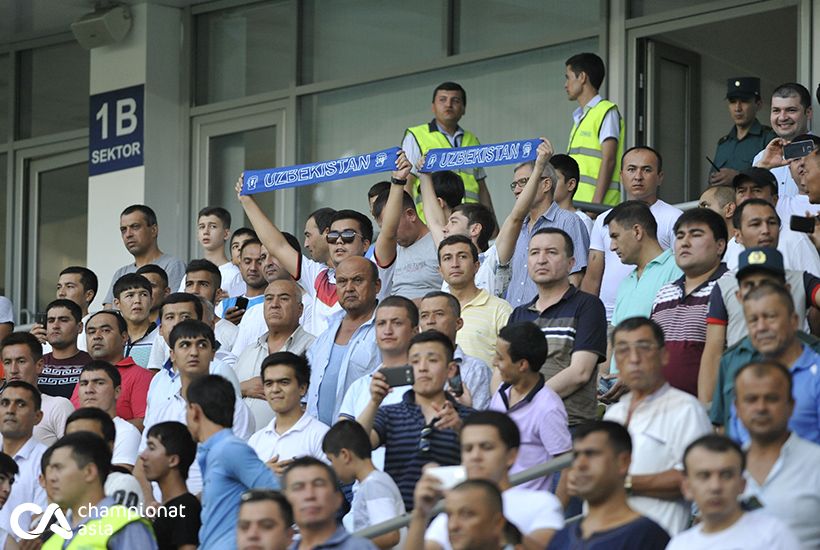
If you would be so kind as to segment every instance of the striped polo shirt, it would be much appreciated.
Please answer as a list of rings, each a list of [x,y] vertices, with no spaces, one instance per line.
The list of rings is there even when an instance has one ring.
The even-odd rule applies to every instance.
[[[442,430],[434,429],[429,437],[430,447],[429,452],[421,452],[420,447],[421,432],[426,423],[420,406],[416,405],[414,390],[408,390],[403,396],[400,403],[382,406],[377,411],[373,427],[386,450],[384,471],[391,476],[399,488],[407,511],[413,510],[413,494],[415,486],[421,476],[423,465],[434,461],[442,466],[460,464],[460,447],[457,433],[451,429]],[[455,408],[459,416],[462,420],[475,411],[471,408],[461,405],[446,393],[445,395]]]
[[[722,262],[708,280],[692,291],[689,295],[685,295],[685,276],[661,287],[656,296],[652,308],[651,318],[658,323],[663,330],[665,339],[665,346],[668,351],[669,359],[663,371],[666,380],[674,387],[697,396],[697,383],[701,357],[705,346],[708,306],[710,296],[714,287],[722,276],[732,277]]]

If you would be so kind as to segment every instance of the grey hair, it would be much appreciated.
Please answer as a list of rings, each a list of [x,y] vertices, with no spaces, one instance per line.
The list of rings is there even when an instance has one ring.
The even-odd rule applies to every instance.
[[[558,180],[557,172],[553,166],[548,162],[543,169],[541,175],[542,178],[549,178],[553,185],[552,190],[554,191],[555,186]],[[515,172],[521,168],[527,166],[534,170],[535,166],[535,161],[526,161],[519,164],[515,166],[514,171]]]

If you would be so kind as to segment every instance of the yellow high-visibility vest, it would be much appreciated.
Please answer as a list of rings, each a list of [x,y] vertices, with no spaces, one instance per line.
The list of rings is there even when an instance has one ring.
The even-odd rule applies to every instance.
[[[599,139],[599,132],[605,116],[611,108],[618,109],[615,104],[607,100],[602,100],[592,108],[586,108],[579,123],[573,125],[567,150],[569,155],[578,162],[580,177],[574,199],[585,202],[592,202],[602,161],[602,148]],[[618,143],[615,166],[613,170],[610,186],[605,195],[603,203],[614,206],[621,203],[620,182],[621,157],[623,152],[624,136],[624,121],[620,118]]]
[[[429,123],[409,128],[405,131],[414,136],[422,154],[426,154],[429,150],[439,148],[449,148],[453,147],[445,135],[438,128],[434,119]],[[455,171],[461,178],[464,184],[465,195],[464,202],[479,203],[479,186],[473,172]],[[413,196],[419,216],[424,221],[421,195],[419,189],[421,183],[417,180],[414,185]],[[461,143],[462,147],[481,145],[474,134],[464,130]]]

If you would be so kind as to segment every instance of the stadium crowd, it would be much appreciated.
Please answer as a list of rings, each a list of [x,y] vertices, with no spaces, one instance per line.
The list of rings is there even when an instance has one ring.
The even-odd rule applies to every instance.
[[[661,188],[679,181],[663,171],[662,151],[643,145],[625,148],[624,120],[616,105],[598,95],[606,71],[599,56],[583,52],[567,60],[565,90],[576,107],[566,153],[555,150],[560,136],[540,139],[535,159],[510,168],[510,188],[488,181],[483,169],[422,172],[429,150],[479,145],[478,138],[458,124],[466,112],[466,91],[449,81],[432,91],[432,120],[406,130],[391,178],[372,185],[359,210],[319,208],[304,221],[304,239],[282,231],[237,181],[237,199],[252,227],[234,227],[225,204],[199,210],[196,229],[202,254],[186,262],[159,250],[157,216],[148,205],[130,205],[120,216],[121,241],[134,259],[106,282],[82,265],[63,268],[41,323],[15,333],[7,298],[0,303],[0,350],[4,382],[0,395],[0,548],[381,549],[773,549],[820,548],[820,332],[820,139],[809,132],[813,97],[800,83],[781,84],[771,94],[770,128],[756,119],[763,100],[758,78],[728,78],[726,101],[733,126],[718,142],[714,165],[697,206],[684,211],[660,199]],[[569,453],[569,468],[515,485],[510,477]],[[405,514],[404,526],[363,539],[353,533]],[[511,212],[495,211],[490,190],[515,196]]]

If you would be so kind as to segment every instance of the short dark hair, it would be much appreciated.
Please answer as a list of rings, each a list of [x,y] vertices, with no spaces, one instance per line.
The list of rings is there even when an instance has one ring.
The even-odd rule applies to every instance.
[[[795,314],[795,308],[794,300],[791,294],[784,284],[778,284],[767,280],[762,282],[743,297],[743,302],[755,300],[772,295],[777,297],[787,308],[789,314]]]
[[[369,200],[377,197],[384,192],[389,191],[390,186],[392,182],[386,181],[379,181],[371,186],[368,191],[367,195]]]
[[[477,238],[477,245],[481,251],[486,251],[489,247],[489,241],[496,228],[496,224],[492,212],[484,205],[477,203],[463,203],[455,206],[452,210],[453,213],[459,213],[467,218],[468,227],[477,223],[481,225],[481,230]]]
[[[382,216],[383,210],[387,202],[389,194],[389,189],[378,194],[373,204],[373,216],[378,219]],[[402,191],[402,211],[412,210],[415,214],[416,210],[415,202],[410,194],[405,191]]]
[[[642,201],[630,200],[621,203],[613,208],[604,220],[604,224],[607,225],[614,221],[626,229],[630,229],[635,225],[640,225],[644,230],[652,239],[657,240],[657,222],[648,205]]]
[[[625,319],[615,326],[611,336],[611,340],[614,344],[615,336],[620,332],[632,332],[644,327],[649,327],[652,331],[657,345],[662,348],[665,344],[665,338],[663,330],[657,322],[647,317],[636,316]]]
[[[532,372],[539,372],[546,360],[548,353],[548,345],[543,333],[539,327],[531,322],[524,321],[508,324],[500,330],[498,336],[509,343],[509,351],[510,359],[515,362],[523,359],[527,361],[529,368]]]
[[[66,420],[65,426],[66,428],[73,422],[81,420],[90,420],[98,422],[105,441],[111,444],[115,443],[116,435],[116,427],[113,420],[107,412],[95,407],[80,407],[70,414]]]
[[[331,222],[332,216],[335,212],[334,209],[327,207],[322,207],[312,212],[307,218],[313,218],[316,225],[320,232],[323,232],[329,229]]]
[[[455,349],[453,342],[444,334],[436,330],[431,329],[415,335],[411,338],[408,349],[417,344],[436,342],[441,344],[445,349],[445,356],[448,362],[453,360]]]
[[[499,437],[508,449],[519,449],[521,442],[520,431],[514,420],[508,415],[497,411],[485,410],[481,410],[472,413],[463,420],[461,431],[463,435],[463,429],[469,426],[492,426],[498,431]]]
[[[86,326],[90,323],[92,319],[99,315],[105,314],[113,316],[116,320],[118,328],[119,334],[126,333],[128,332],[127,323],[120,312],[117,310],[109,309],[105,309],[96,312],[90,315],[86,321]]]
[[[199,405],[207,419],[222,427],[229,428],[233,427],[233,419],[236,400],[235,391],[231,383],[221,376],[209,374],[198,378],[191,382],[187,390],[186,398],[188,405]]]
[[[216,264],[206,259],[194,259],[189,262],[186,267],[186,274],[199,271],[203,271],[207,272],[211,275],[213,286],[217,289],[221,287],[222,277],[221,272]]]
[[[203,337],[210,341],[213,348],[217,348],[214,333],[210,326],[199,320],[187,319],[178,323],[172,330],[169,336],[169,346],[173,349],[177,341],[182,338],[190,338]]]
[[[781,223],[781,219],[776,209],[776,207],[766,200],[758,198],[750,198],[737,206],[733,215],[732,222],[735,229],[740,230],[742,225],[742,219],[745,209],[751,206],[761,206],[770,208],[776,217],[779,225]]]
[[[801,104],[805,109],[812,108],[811,95],[807,88],[799,83],[791,82],[780,84],[772,93],[772,98],[776,97],[781,98],[787,98],[793,96],[798,96]]]
[[[193,304],[195,312],[197,316],[197,320],[202,320],[203,316],[203,308],[202,303],[198,297],[192,294],[181,292],[174,292],[166,296],[159,307],[160,311],[160,319],[162,315],[164,307],[168,305],[182,303],[189,303]]]
[[[61,276],[65,274],[76,274],[80,275],[80,283],[83,287],[84,291],[88,291],[90,290],[94,292],[94,296],[96,296],[98,289],[98,279],[95,273],[86,267],[82,266],[69,266],[61,271],[59,275]],[[93,301],[93,297],[89,302]]]
[[[582,72],[586,73],[593,88],[598,90],[603,82],[606,72],[605,66],[603,61],[598,55],[588,52],[574,55],[565,61],[565,65],[577,76]]]
[[[40,391],[34,386],[22,380],[14,380],[6,383],[0,392],[0,395],[10,388],[19,388],[27,390],[32,396],[33,403],[37,411],[42,410],[42,396]]]
[[[121,213],[121,217],[138,212],[143,215],[148,226],[152,226],[157,225],[157,216],[153,209],[148,206],[140,204],[136,204],[126,207]]]
[[[249,246],[263,246],[261,242],[258,238],[251,238],[242,243],[242,244],[239,250],[241,256],[246,248]]]
[[[568,258],[574,257],[575,251],[574,242],[567,232],[554,227],[542,227],[535,232],[530,238],[530,244],[536,236],[543,235],[558,235],[562,237],[564,241],[564,245],[565,253]]]
[[[460,303],[457,298],[450,293],[438,290],[440,291],[433,291],[429,292],[423,296],[422,301],[429,299],[440,298],[444,298],[446,299],[451,310],[456,318],[460,318],[461,314],[461,308]]]
[[[619,423],[606,420],[595,420],[588,421],[576,427],[572,437],[573,441],[582,439],[593,433],[599,432],[603,432],[607,434],[610,446],[614,450],[616,454],[632,452],[632,439],[627,429]]]
[[[674,225],[674,231],[676,234],[681,227],[696,224],[704,224],[710,229],[715,241],[723,240],[727,245],[729,240],[728,231],[724,219],[718,214],[710,209],[697,207],[684,212],[678,218]],[[720,258],[722,258],[726,250],[725,246]]]
[[[48,304],[45,309],[46,315],[52,308],[63,308],[68,309],[74,319],[79,324],[82,320],[82,309],[74,302],[67,299],[55,299]]]
[[[94,463],[98,471],[100,485],[103,486],[111,470],[112,451],[104,440],[96,434],[88,432],[76,432],[62,437],[48,449],[52,453],[61,448],[70,448],[73,459],[81,469],[90,463]]]
[[[349,209],[336,210],[331,217],[331,225],[337,221],[351,219],[357,222],[364,240],[372,243],[373,235],[373,225],[369,218],[363,214],[355,210]]]
[[[503,514],[503,501],[501,492],[495,484],[485,479],[469,479],[460,483],[450,490],[454,492],[458,492],[472,490],[479,490],[485,495],[481,502],[494,513],[499,514]]]
[[[467,244],[474,262],[479,262],[479,253],[477,248],[470,238],[463,235],[453,234],[455,235],[449,235],[443,239],[439,243],[437,256],[439,265],[441,264],[441,252],[444,247],[456,244]]]
[[[565,154],[556,154],[551,157],[549,161],[550,163],[557,172],[561,173],[566,181],[573,179],[576,181],[576,184],[580,182],[580,170],[577,161],[570,156]]]
[[[219,206],[206,206],[200,210],[197,216],[197,219],[207,216],[213,216],[219,219],[225,229],[230,229],[232,220],[230,212],[224,208]]]
[[[253,229],[246,227],[240,227],[233,231],[229,242],[232,243],[235,238],[243,235],[247,235],[255,239],[258,238],[256,233]]]
[[[147,264],[137,269],[136,273],[140,275],[149,274],[154,274],[159,276],[165,288],[169,288],[169,278],[167,272],[161,267],[155,264]]]
[[[713,452],[720,453],[735,452],[740,458],[740,473],[744,472],[746,465],[746,458],[745,454],[739,445],[734,441],[724,435],[712,434],[707,434],[690,443],[685,449],[683,457],[683,470],[685,474],[689,472],[686,464],[686,460],[691,451],[696,448],[703,448]]]
[[[81,374],[87,372],[104,371],[112,382],[114,388],[120,387],[122,383],[122,379],[118,369],[109,362],[101,360],[93,360],[82,367]]]
[[[149,428],[145,438],[155,437],[164,447],[167,455],[177,455],[179,459],[178,470],[183,480],[187,479],[190,466],[192,465],[196,457],[197,445],[185,424],[173,421],[168,421],[155,424]]]
[[[789,402],[794,401],[793,396],[793,379],[792,374],[788,368],[780,362],[772,360],[759,360],[750,362],[740,367],[735,373],[733,379],[734,387],[737,388],[737,381],[743,372],[748,370],[757,378],[762,378],[773,372],[777,372],[781,374],[787,382],[787,398]],[[735,395],[737,399],[736,391]]]
[[[311,373],[311,368],[307,360],[304,356],[295,354],[291,352],[286,351],[282,352],[276,352],[269,355],[261,362],[260,375],[264,382],[265,376],[265,372],[268,367],[283,365],[288,366],[292,368],[298,385],[302,385],[309,386]]]
[[[285,470],[282,476],[282,485],[285,489],[287,486],[287,479],[290,473],[295,469],[311,467],[318,467],[324,470],[328,476],[332,486],[336,492],[340,492],[338,478],[332,467],[318,459],[312,456],[303,456],[298,458],[295,458]]]
[[[385,307],[393,307],[405,309],[412,326],[417,327],[419,323],[419,310],[415,303],[411,300],[403,296],[396,295],[392,295],[379,302],[376,308],[376,311]]]
[[[347,449],[356,456],[361,459],[370,459],[372,454],[372,448],[369,436],[362,426],[357,421],[344,420],[340,420],[333,425],[325,435],[322,442],[322,451],[327,455],[338,455],[342,449]]]
[[[457,91],[461,93],[462,97],[462,103],[466,106],[467,101],[466,92],[462,86],[457,83],[449,81],[439,84],[434,90],[432,99],[433,103],[438,92],[439,91]]]
[[[15,476],[19,473],[19,468],[13,458],[6,453],[0,452],[0,475],[3,475],[10,479],[12,484]]]
[[[663,161],[662,156],[659,151],[647,145],[637,145],[627,149],[622,155],[621,160],[621,166],[625,166],[623,162],[626,156],[630,153],[634,151],[639,151],[641,150],[648,151],[653,154],[656,158],[657,164],[657,170],[659,173],[663,171]]]
[[[0,344],[0,350],[8,346],[15,345],[24,345],[28,347],[30,352],[31,358],[33,363],[36,363],[43,357],[42,346],[37,338],[29,332],[14,332],[5,337]]]
[[[293,510],[291,505],[285,496],[279,491],[264,489],[251,489],[241,494],[240,500],[240,509],[246,504],[268,501],[278,505],[283,519],[283,523],[289,527],[293,525],[294,521]]]
[[[133,289],[145,289],[151,296],[152,290],[150,281],[142,275],[135,273],[127,273],[119,278],[115,283],[113,289],[113,294],[118,300],[122,292]]]
[[[434,192],[437,198],[441,198],[450,209],[454,208],[463,202],[465,195],[464,183],[460,175],[452,171],[447,170],[431,173]]]

